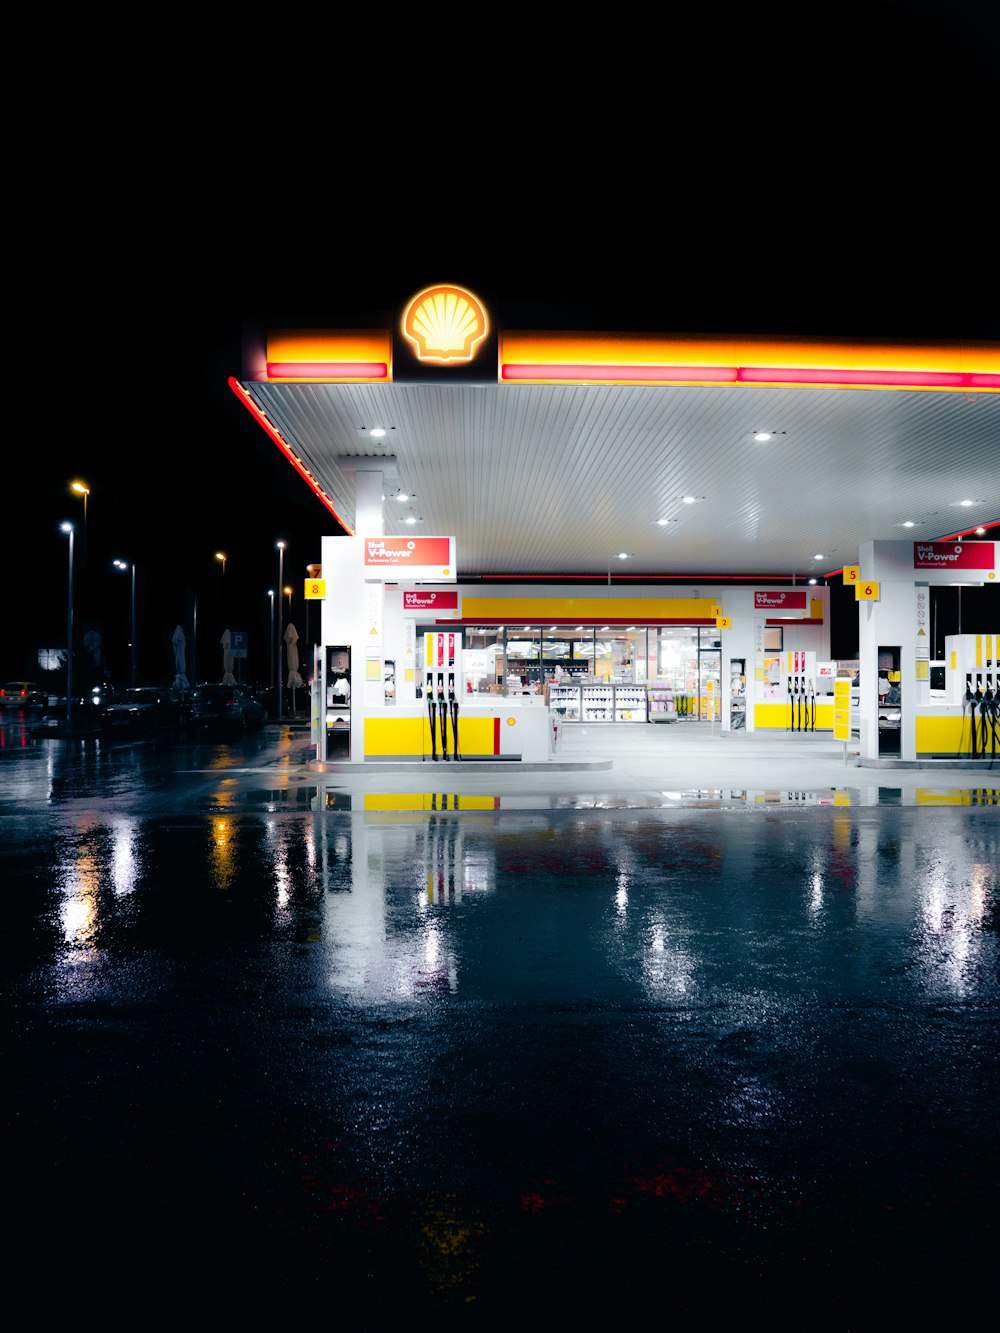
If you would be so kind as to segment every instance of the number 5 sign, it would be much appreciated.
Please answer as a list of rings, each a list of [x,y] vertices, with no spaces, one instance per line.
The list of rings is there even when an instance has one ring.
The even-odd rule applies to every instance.
[[[860,582],[855,585],[855,595],[856,601],[865,600],[869,600],[878,601],[880,598],[879,583],[875,581],[868,581],[863,583]]]
[[[860,580],[860,566],[856,565],[844,566],[842,573],[845,586],[857,584]]]

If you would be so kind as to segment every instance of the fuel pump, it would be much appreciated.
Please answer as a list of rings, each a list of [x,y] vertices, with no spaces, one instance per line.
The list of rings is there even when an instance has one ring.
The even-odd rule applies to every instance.
[[[806,678],[806,730],[815,732],[816,724],[816,690],[815,675]]]
[[[429,632],[425,634],[425,684],[428,702],[428,712],[431,735],[432,759],[437,760],[440,739],[440,757],[446,761],[459,758],[458,722],[462,684],[461,661],[461,635],[453,632]],[[451,753],[449,755],[448,725],[450,717],[452,734]]]
[[[789,650],[785,655],[783,665],[789,708],[789,731],[806,731],[815,730],[816,707],[816,690],[815,685],[817,672],[815,652],[803,650]]]
[[[985,757],[988,749],[995,753],[1000,740],[997,735],[997,723],[1000,710],[1000,634],[948,635],[945,640],[945,690],[948,701],[953,704],[960,703],[969,717],[969,755],[973,758]]]
[[[436,703],[433,691],[433,676],[429,670],[426,674],[426,692],[432,756],[432,760],[436,762],[437,758],[436,744],[437,724],[436,716],[437,712]]]
[[[454,633],[448,633],[448,706],[452,727],[453,758],[456,762],[460,760],[458,738],[459,691],[456,688],[456,646]]]
[[[448,762],[448,739],[447,735],[448,725],[448,711],[444,681],[444,673],[439,671],[437,675],[437,704],[440,730],[441,752],[442,759]]]
[[[425,637],[425,690],[427,702],[432,758],[433,762],[437,762],[437,704],[434,689],[434,675],[433,671],[434,661],[434,636],[428,633]]]

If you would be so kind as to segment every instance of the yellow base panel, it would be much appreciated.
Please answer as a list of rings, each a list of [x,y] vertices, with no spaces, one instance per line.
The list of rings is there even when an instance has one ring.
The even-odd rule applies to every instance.
[[[916,752],[918,756],[944,755],[949,756],[971,754],[972,737],[971,724],[969,717],[955,716],[936,717],[917,715],[915,731]]]
[[[757,703],[754,708],[754,722],[756,730],[773,729],[790,730],[794,726],[801,725],[802,719],[797,709],[785,702]],[[815,704],[814,715],[809,718],[809,730],[832,731],[834,708],[833,703]]]
[[[380,717],[364,719],[364,753],[366,758],[386,756],[431,756],[433,749],[428,718],[389,718]],[[495,751],[494,742],[494,722],[492,717],[464,717],[459,715],[459,755],[493,755]],[[453,753],[453,740],[450,718],[447,729],[449,754]],[[436,742],[437,752],[441,751],[439,730]]]

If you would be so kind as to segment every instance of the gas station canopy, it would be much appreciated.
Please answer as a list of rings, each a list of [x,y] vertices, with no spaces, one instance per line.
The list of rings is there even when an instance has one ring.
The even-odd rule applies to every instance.
[[[331,514],[331,531],[355,532],[358,472],[382,473],[384,535],[454,535],[459,577],[802,579],[837,575],[867,541],[939,541],[984,527],[993,539],[1000,514],[1000,343],[903,343],[804,338],[717,337],[503,329],[469,290],[441,284],[404,300],[391,327],[360,330],[291,328],[250,330],[242,375],[229,385]]]

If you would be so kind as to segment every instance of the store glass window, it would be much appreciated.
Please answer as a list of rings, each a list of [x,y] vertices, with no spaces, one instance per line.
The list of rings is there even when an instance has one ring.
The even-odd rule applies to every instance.
[[[466,683],[471,681],[472,693],[496,693],[502,686],[504,651],[504,626],[499,626],[467,627],[464,633],[463,664],[463,676]]]

